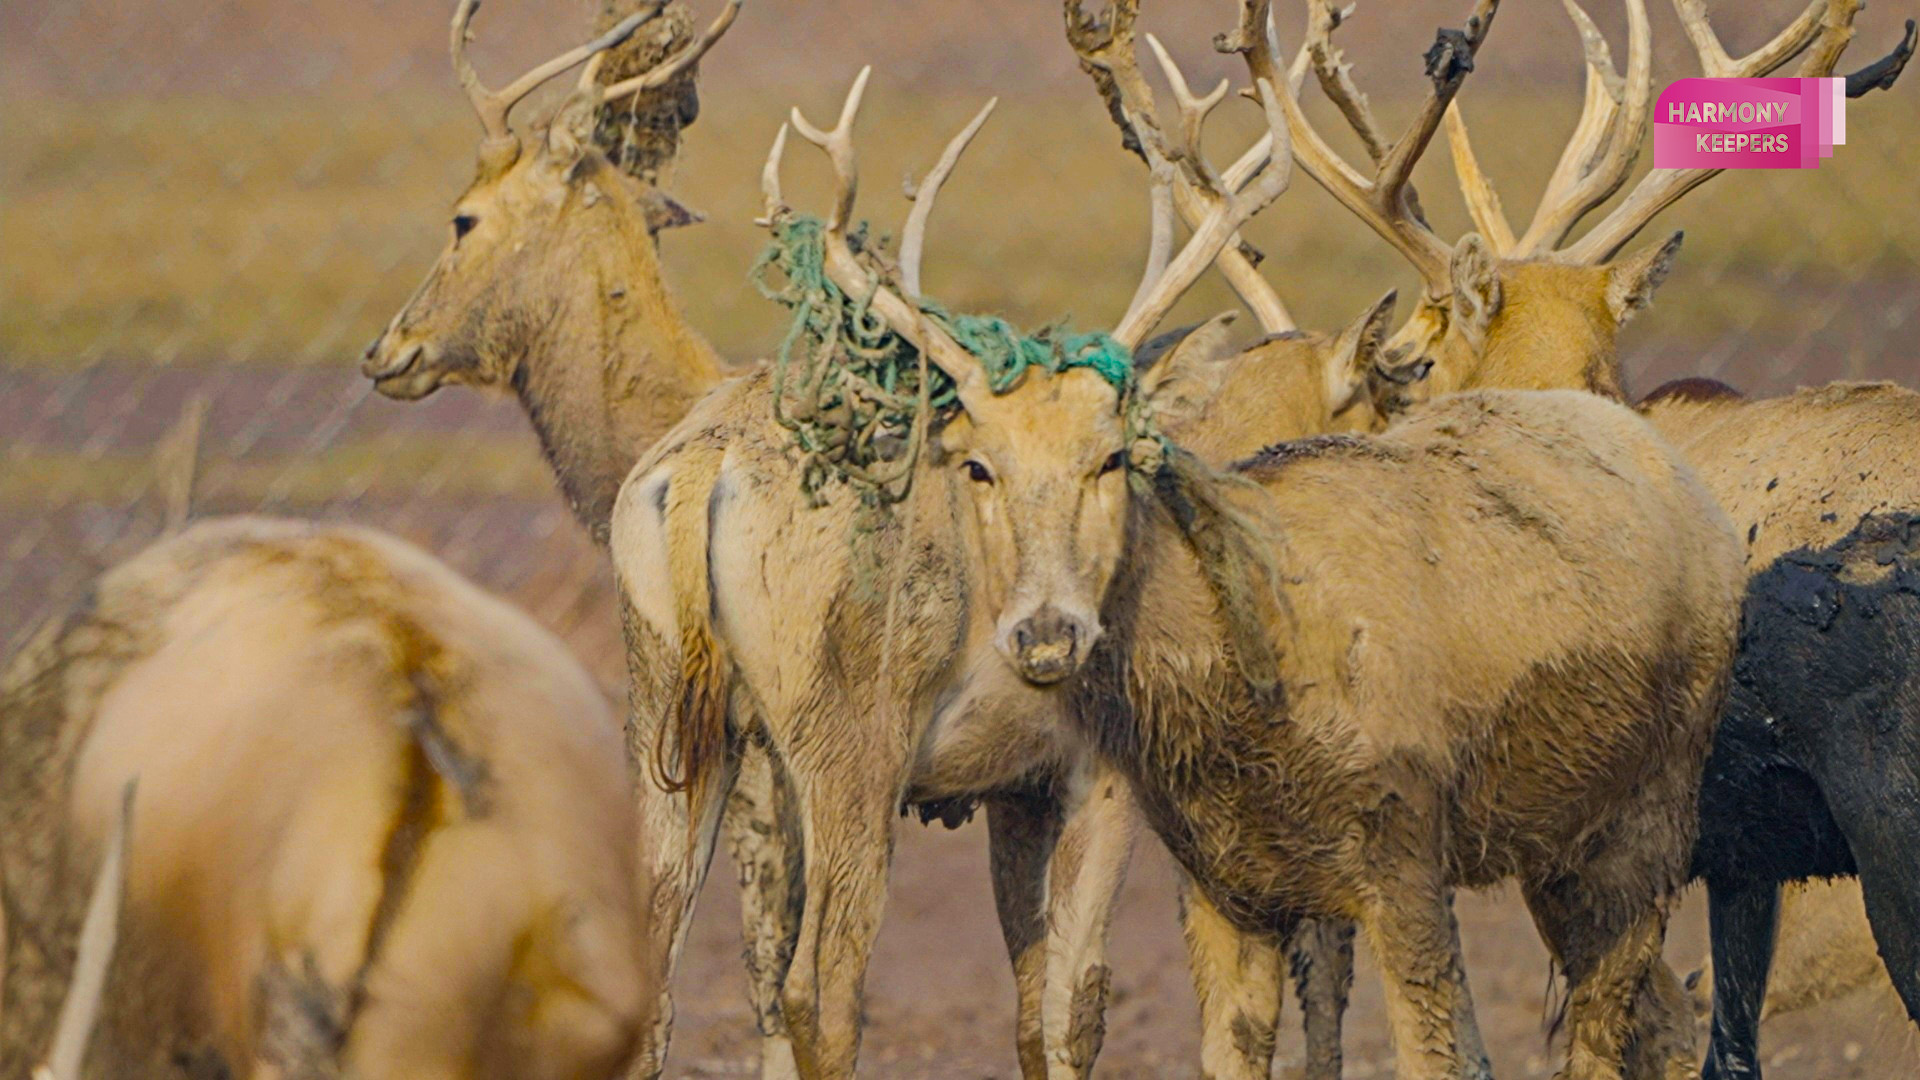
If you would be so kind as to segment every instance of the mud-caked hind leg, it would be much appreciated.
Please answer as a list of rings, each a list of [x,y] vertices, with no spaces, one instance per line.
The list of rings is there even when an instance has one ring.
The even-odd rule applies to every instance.
[[[738,875],[744,948],[750,997],[762,1043],[761,1074],[763,1080],[785,1080],[796,1075],[792,1048],[781,1009],[780,996],[798,935],[803,892],[799,839],[790,796],[769,748],[757,731],[743,741],[739,774],[723,811],[722,834]]]
[[[1301,1080],[1340,1080],[1343,1068],[1342,1026],[1352,987],[1355,925],[1347,920],[1304,919],[1286,940],[1286,956],[1302,1013],[1306,1047],[1304,1064],[1299,1074]]]
[[[1708,881],[1711,946],[1713,955],[1712,1020],[1711,1040],[1704,1069],[1705,1080],[1758,1080],[1761,1074],[1757,1051],[1758,1030],[1775,944],[1779,904],[1779,887],[1768,883]]]

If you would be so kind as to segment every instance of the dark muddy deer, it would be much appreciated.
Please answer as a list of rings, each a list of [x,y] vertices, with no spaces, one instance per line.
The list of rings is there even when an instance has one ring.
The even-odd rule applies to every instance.
[[[1428,282],[1427,296],[1388,352],[1431,372],[1411,396],[1481,386],[1584,388],[1618,398],[1626,394],[1615,343],[1618,329],[1663,280],[1680,237],[1620,260],[1615,256],[1657,213],[1715,175],[1717,170],[1652,170],[1597,225],[1571,244],[1566,241],[1579,222],[1626,183],[1650,122],[1651,40],[1643,0],[1628,0],[1628,61],[1624,77],[1614,66],[1605,40],[1577,5],[1567,4],[1583,38],[1588,74],[1586,105],[1531,223],[1516,236],[1473,153],[1457,107],[1447,117],[1456,171],[1478,231],[1463,238],[1442,262],[1403,248]],[[1747,567],[1757,575],[1794,548],[1827,549],[1869,516],[1920,507],[1920,396],[1893,386],[1838,385],[1754,403],[1699,380],[1689,380],[1653,394],[1640,409],[1690,460],[1747,541]],[[1766,44],[1744,57],[1729,56],[1710,25],[1702,0],[1676,0],[1675,9],[1706,75],[1765,76],[1802,55],[1799,75],[1830,76],[1853,35],[1857,0],[1817,0]],[[1751,970],[1721,976],[1729,1011],[1717,1015],[1708,1071],[1715,1075],[1758,1073],[1754,1034],[1761,980]],[[1706,832],[1759,837],[1794,825],[1729,812],[1742,801],[1716,781],[1746,767],[1730,757],[1710,771],[1703,799]],[[1894,51],[1846,78],[1849,97],[1892,86],[1913,53],[1916,37],[1912,21]],[[1823,902],[1848,904],[1853,915],[1815,920],[1820,927],[1859,927],[1858,901],[1841,890],[1820,893]],[[1820,953],[1862,935],[1831,940],[1808,934],[1782,934],[1789,948]],[[1344,110],[1365,139],[1372,119],[1359,107]],[[1376,375],[1376,387],[1393,387],[1392,363]],[[1446,246],[1422,237],[1419,246],[1443,254]],[[1739,755],[1753,748],[1729,745],[1726,754]]]
[[[241,1076],[599,1080],[619,1074],[638,1044],[649,988],[642,962],[635,829],[618,723],[591,677],[553,635],[416,548],[375,531],[260,518],[225,518],[195,524],[100,576],[83,603],[33,637],[0,679],[0,886],[8,942],[0,1027],[0,1073],[20,1077],[53,1044],[53,1065],[88,1077]],[[117,943],[89,913],[89,894],[137,777],[137,806],[121,857]],[[82,1004],[60,1019],[63,997]]]

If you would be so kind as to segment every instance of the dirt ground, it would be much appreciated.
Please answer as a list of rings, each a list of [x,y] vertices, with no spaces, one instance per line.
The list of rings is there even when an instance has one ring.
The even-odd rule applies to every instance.
[[[903,822],[888,911],[869,979],[862,1069],[869,1076],[896,1078],[1017,1078],[1013,1047],[1014,991],[993,915],[982,819],[954,831]],[[1173,866],[1150,836],[1138,848],[1112,934],[1114,993],[1098,1075],[1130,1078],[1192,1076],[1197,1058],[1198,1016],[1175,919]],[[1516,893],[1503,890],[1459,897],[1459,915],[1478,1016],[1499,1077],[1550,1077],[1560,1057],[1546,1046],[1541,1020],[1548,987],[1548,960]],[[695,1077],[752,1075],[757,1052],[738,956],[741,941],[729,869],[720,855],[702,901],[678,981],[678,1017],[669,1075]],[[1920,1075],[1920,1041],[1870,993],[1768,1023],[1762,1043],[1768,1080],[1886,1080]],[[1346,1077],[1360,1080],[1393,1075],[1378,978],[1362,952],[1346,1034]],[[1683,975],[1695,967],[1705,948],[1704,902],[1691,897],[1669,937],[1668,958]],[[1278,1058],[1292,1064],[1302,1053],[1298,1022],[1290,1004]]]

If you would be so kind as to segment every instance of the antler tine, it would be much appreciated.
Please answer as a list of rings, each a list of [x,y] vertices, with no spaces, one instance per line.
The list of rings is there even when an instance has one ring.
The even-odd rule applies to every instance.
[[[1852,22],[1861,6],[1859,0],[1818,0],[1767,45],[1737,60],[1727,56],[1708,25],[1702,0],[1673,0],[1707,74],[1759,77],[1780,67],[1818,37],[1822,38],[1800,70],[1810,78],[1830,74],[1852,32]],[[1595,227],[1561,254],[1570,261],[1595,264],[1610,259],[1660,212],[1721,170],[1704,169],[1654,169],[1641,179],[1628,196]],[[1862,70],[1874,73],[1874,80],[1861,85],[1861,93],[1876,86],[1890,86],[1914,46],[1911,30],[1888,56]]]
[[[1207,163],[1202,150],[1201,137],[1207,117],[1225,98],[1229,89],[1229,81],[1223,78],[1214,89],[1204,96],[1196,96],[1178,65],[1155,35],[1148,33],[1145,37],[1159,64],[1173,94],[1181,123],[1181,153],[1192,169],[1210,184],[1219,187],[1219,178]]]
[[[1063,0],[1067,36],[1084,68],[1093,74],[1112,117],[1121,130],[1129,148],[1138,152],[1154,176],[1156,156],[1169,161],[1175,157],[1156,121],[1157,109],[1152,88],[1139,69],[1133,33],[1138,0],[1115,0],[1107,5],[1105,21],[1092,19],[1080,10],[1080,0]],[[1218,190],[1201,171],[1173,170],[1171,196],[1179,217],[1194,229],[1223,203],[1223,194],[1237,190],[1267,159],[1272,143],[1265,135],[1228,170]],[[1236,235],[1218,256],[1221,273],[1267,332],[1283,332],[1296,327],[1283,302],[1255,265],[1259,256]],[[1149,289],[1144,278],[1136,300]]]
[[[1507,255],[1515,247],[1516,239],[1506,218],[1502,203],[1490,180],[1481,168],[1471,145],[1459,104],[1456,100],[1448,109],[1444,119],[1454,169],[1475,228],[1488,243],[1496,255]]]
[[[118,935],[125,884],[127,854],[137,780],[128,780],[122,789],[120,811],[116,818],[86,908],[76,950],[74,972],[58,1016],[53,1043],[43,1064],[34,1070],[34,1080],[77,1080],[99,1015]]]
[[[1518,240],[1518,252],[1529,256],[1557,249],[1581,218],[1612,196],[1624,183],[1638,157],[1652,113],[1651,34],[1645,0],[1626,0],[1628,31],[1627,71],[1624,79],[1614,67],[1610,50],[1589,16],[1574,0],[1563,0],[1580,33],[1588,72],[1585,103],[1581,118],[1567,144],[1525,234]]]
[[[545,82],[603,51],[624,42],[639,27],[660,13],[663,3],[656,3],[649,11],[633,13],[597,38],[538,65],[499,91],[489,91],[480,80],[466,51],[472,39],[471,25],[480,0],[459,0],[451,24],[450,51],[457,78],[468,97],[488,138],[503,139],[511,137],[508,116],[513,106]]]
[[[1727,53],[1708,21],[1704,0],[1674,0],[1674,7],[1685,31],[1699,57],[1704,74],[1710,77],[1756,77],[1766,75],[1785,63],[1807,46],[1821,29],[1822,17],[1830,6],[1829,0],[1813,0],[1801,14],[1770,42],[1744,57],[1736,59]]]
[[[997,106],[998,98],[990,98],[966,126],[949,141],[936,163],[916,189],[908,191],[914,206],[909,213],[903,230],[899,259],[901,283],[909,298],[918,299],[921,295],[921,267],[926,227],[939,191],[953,170],[962,154]]]
[[[784,121],[779,129],[761,174],[764,214],[755,223],[764,227],[771,226],[783,218],[789,211],[782,194],[780,178],[780,169],[790,125]]]
[[[796,106],[790,112],[790,123],[802,137],[827,152],[836,176],[836,192],[835,207],[827,223],[828,231],[842,234],[849,221],[857,192],[857,155],[851,139],[852,126],[861,107],[872,69],[869,64],[860,70],[847,96],[835,127],[829,131],[823,131],[810,123]]]
[[[836,202],[823,236],[826,274],[845,295],[868,297],[872,310],[925,355],[927,359],[953,379],[963,400],[976,391],[984,379],[983,369],[953,339],[869,270],[851,248],[846,235],[857,191],[857,160],[851,135],[872,70],[870,65],[860,71],[849,91],[834,129],[825,132],[808,122],[796,106],[791,112],[788,124],[804,138],[827,153],[836,176]],[[780,193],[779,170],[788,125],[783,125],[761,175],[767,223],[778,223],[787,213]]]
[[[1173,192],[1177,174],[1171,163],[1157,157],[1149,166],[1149,196],[1150,222],[1148,251],[1141,279],[1127,309],[1130,313],[1145,304],[1153,289],[1165,274],[1171,257],[1174,228],[1173,220],[1175,213]]]
[[[603,92],[603,100],[614,100],[634,93],[657,88],[667,83],[704,56],[729,29],[737,17],[744,0],[727,0],[726,5],[702,34],[665,61],[644,73],[608,86]]]
[[[1331,149],[1306,118],[1297,101],[1290,94],[1281,102],[1294,138],[1294,152],[1303,167],[1337,199],[1404,255],[1419,270],[1430,296],[1444,299],[1451,291],[1448,267],[1451,251],[1412,208],[1406,197],[1411,168],[1425,149],[1468,72],[1498,8],[1498,0],[1480,0],[1464,31],[1442,30],[1427,55],[1427,74],[1433,83],[1423,107],[1407,131],[1384,152],[1372,179],[1364,177]]]
[[[1221,201],[1194,230],[1187,243],[1150,287],[1145,284],[1112,336],[1125,347],[1134,348],[1166,314],[1207,267],[1213,263],[1245,222],[1280,196],[1290,184],[1293,156],[1290,150],[1287,121],[1278,102],[1291,100],[1291,96],[1276,89],[1273,83],[1262,78],[1256,85],[1274,144],[1267,169],[1247,193],[1225,193]]]

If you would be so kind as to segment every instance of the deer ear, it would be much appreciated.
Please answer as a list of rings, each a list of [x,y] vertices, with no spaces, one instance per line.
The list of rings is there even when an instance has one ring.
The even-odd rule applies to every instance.
[[[1390,319],[1397,303],[1397,291],[1390,291],[1337,336],[1325,361],[1324,374],[1329,415],[1337,415],[1346,410],[1367,387],[1372,372],[1381,357]]]
[[[1663,243],[1651,246],[1615,262],[1607,268],[1608,277],[1606,299],[1617,325],[1622,325],[1651,302],[1653,294],[1669,274],[1674,259],[1683,241],[1684,233],[1677,231]]]
[[[1483,346],[1492,320],[1499,314],[1503,301],[1503,290],[1494,256],[1478,233],[1469,233],[1456,244],[1451,260],[1450,275],[1453,291],[1453,313],[1455,322],[1476,350]]]
[[[1229,342],[1229,330],[1238,317],[1238,312],[1228,311],[1214,317],[1192,329],[1176,343],[1165,349],[1139,376],[1139,392],[1145,395],[1157,422],[1163,426],[1176,426],[1203,413],[1221,386],[1231,359],[1239,353]]]
[[[693,225],[705,221],[704,215],[686,207],[655,188],[648,186],[640,201],[649,233],[656,234],[662,230]]]

